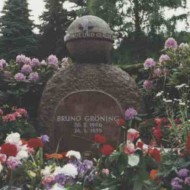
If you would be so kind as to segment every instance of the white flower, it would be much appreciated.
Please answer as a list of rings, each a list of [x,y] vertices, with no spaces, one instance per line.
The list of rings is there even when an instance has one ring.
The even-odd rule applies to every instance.
[[[55,176],[64,172],[62,170],[64,169],[62,168],[58,166],[58,167],[55,168],[53,175]]]
[[[185,102],[180,102],[179,105],[185,106],[186,105]]]
[[[42,60],[41,63],[41,65],[45,65],[46,67],[47,63],[45,60]]]
[[[45,168],[41,170],[41,174],[44,176],[47,176],[51,174],[52,170],[52,166],[46,166]]]
[[[181,43],[179,46],[179,48],[189,48],[189,45],[186,43]]]
[[[165,98],[164,99],[163,97],[163,101],[166,103],[171,103],[173,101]]]
[[[20,134],[18,133],[12,133],[10,134],[9,134],[5,140],[5,143],[16,144],[17,145],[21,145],[22,143],[20,139]]]
[[[71,177],[75,178],[78,174],[77,168],[72,164],[68,163],[70,164],[65,164],[67,165],[63,166],[62,171],[63,174],[67,176],[71,176]]]
[[[129,156],[128,154],[128,164],[133,167],[133,166],[137,166],[140,160],[139,155],[134,154],[130,154]]]
[[[67,152],[66,157],[67,157],[69,158],[74,157],[79,160],[81,159],[81,155],[80,152],[71,150]]]
[[[183,84],[175,86],[177,89],[180,89],[186,86],[186,84]]]
[[[24,150],[22,150],[18,152],[16,156],[17,159],[22,160],[20,159],[25,159],[29,157],[28,152]]]
[[[54,184],[50,190],[66,190],[64,187],[56,183],[57,184]]]
[[[161,91],[157,93],[156,96],[157,97],[159,97],[165,92]]]

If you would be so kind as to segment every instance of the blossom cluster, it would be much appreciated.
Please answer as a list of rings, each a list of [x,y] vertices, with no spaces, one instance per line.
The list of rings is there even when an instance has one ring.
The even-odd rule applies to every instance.
[[[160,150],[156,148],[145,144],[139,137],[140,137],[140,133],[136,130],[131,128],[127,132],[127,141],[125,146],[124,149],[125,154],[129,155],[128,156],[128,164],[131,166],[135,166],[139,164],[140,158],[138,154],[136,154],[137,149],[138,150],[140,150],[145,154],[143,155],[147,155],[147,154],[153,158],[159,163],[160,161]]]
[[[166,78],[172,74],[172,72],[176,72],[174,70],[172,71],[168,66],[168,65],[173,64],[171,68],[178,67],[184,68],[183,67],[182,63],[183,65],[184,59],[183,61],[184,52],[185,52],[189,49],[189,45],[184,43],[181,43],[179,46],[177,42],[174,38],[168,38],[165,43],[164,48],[165,53],[164,53],[160,56],[158,61],[156,61],[152,58],[147,58],[144,63],[144,69],[148,71],[150,74],[148,78],[149,79],[144,80],[143,84],[143,88],[148,91],[152,89],[156,88],[156,84],[157,80],[163,77]],[[183,59],[181,61],[179,59],[177,64],[176,66],[175,60],[179,58],[175,58],[173,57],[178,56]]]
[[[42,183],[45,189],[47,190],[52,189],[50,190],[65,189],[63,188],[69,185],[73,185],[76,181],[76,179],[78,179],[82,178],[91,170],[93,166],[93,162],[89,160],[87,160],[81,161],[81,156],[79,152],[71,150],[66,153],[66,157],[69,159],[67,163],[61,167],[62,166],[58,166],[50,165],[46,166],[41,172],[42,178]],[[91,175],[87,176],[90,177],[90,176]]]
[[[104,156],[108,156],[114,151],[114,147],[111,145],[107,143],[106,144],[107,140],[105,136],[100,134],[96,134],[94,137],[94,142],[100,145],[101,146],[100,151]]]
[[[55,55],[51,55],[45,60],[40,61],[38,58],[31,58],[21,54],[16,57],[16,60],[14,64],[12,65],[11,66],[12,63],[9,64],[3,59],[0,60],[0,72],[3,72],[4,75],[7,80],[13,79],[18,82],[38,82],[40,79],[42,72],[41,70],[44,68],[49,69],[57,70],[60,68],[65,68],[69,66],[68,58],[63,58],[61,63],[59,63],[58,59]],[[14,70],[12,69],[15,68]]]
[[[27,141],[26,141],[22,139],[21,138],[19,133],[12,133],[6,136],[5,142],[0,148],[0,166],[1,170],[2,168],[7,166],[9,169],[13,170],[22,165],[22,162],[28,159],[30,154],[33,154],[37,148],[42,147],[43,147],[44,143],[48,142],[49,140],[47,136],[48,135],[42,135],[41,137],[37,138],[32,138]]]
[[[182,190],[188,188],[190,188],[190,171],[188,170],[189,169],[183,168],[177,171],[177,177],[174,177],[171,181],[171,185],[173,190]]]
[[[23,144],[19,133],[11,133],[13,134],[9,134],[5,140],[5,142],[0,148],[0,164],[2,169],[2,165],[7,165],[8,168],[12,170],[16,169],[18,166],[22,164],[22,160],[27,159],[29,156],[29,154],[32,150],[25,144]]]
[[[17,119],[24,117],[26,118],[28,115],[27,111],[25,110],[27,109],[22,108],[18,108],[16,109],[15,109],[13,113],[8,113],[10,114],[3,115],[3,111],[4,110],[0,109],[0,116],[2,116],[2,119],[4,123],[11,122],[13,122]]]

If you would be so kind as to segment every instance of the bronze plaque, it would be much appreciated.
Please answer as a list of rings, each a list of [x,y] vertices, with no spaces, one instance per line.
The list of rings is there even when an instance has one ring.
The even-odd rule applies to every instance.
[[[59,143],[59,151],[77,150],[82,152],[85,151],[90,151],[93,141],[93,137],[97,134],[102,134],[107,138],[107,142],[115,146],[120,142],[120,129],[116,123],[117,119],[122,118],[122,111],[121,107],[118,103],[112,96],[101,91],[86,90],[74,92],[65,97],[61,100],[57,106],[54,116],[54,127],[50,134],[51,140],[54,144],[55,150]]]

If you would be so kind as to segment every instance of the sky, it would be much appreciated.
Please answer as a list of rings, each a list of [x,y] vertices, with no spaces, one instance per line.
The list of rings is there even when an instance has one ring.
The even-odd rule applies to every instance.
[[[30,11],[31,9],[31,20],[34,20],[35,24],[40,24],[41,22],[39,18],[39,17],[45,9],[45,5],[43,0],[28,0],[29,6]],[[186,10],[177,8],[179,9],[173,11],[169,10],[166,9],[165,13],[166,17],[170,17],[174,14],[178,15],[185,12],[190,12],[190,0],[187,0],[188,8]],[[177,31],[186,30],[190,31],[190,25],[189,27],[185,27],[187,26],[185,22],[179,22],[177,26]],[[0,0],[0,15],[4,4],[4,2],[7,0]],[[73,6],[66,2],[64,5],[65,8],[71,8],[69,7]],[[190,19],[189,20],[190,22]],[[36,31],[37,33],[37,30]]]

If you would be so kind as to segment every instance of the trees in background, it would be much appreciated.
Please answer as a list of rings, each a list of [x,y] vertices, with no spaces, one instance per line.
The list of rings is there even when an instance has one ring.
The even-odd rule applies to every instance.
[[[7,0],[2,11],[3,15],[0,19],[0,34],[2,35],[0,38],[0,58],[4,58],[8,60],[16,58],[15,57],[15,56],[22,53],[30,56],[35,55],[35,54],[37,50],[37,42],[35,36],[32,31],[33,27],[33,23],[32,22],[29,18],[29,13],[27,0]]]
[[[141,61],[149,55],[154,53],[160,49],[163,43],[165,36],[175,36],[176,32],[176,25],[177,21],[186,19],[187,14],[181,14],[177,16],[173,16],[167,19],[164,13],[167,9],[186,8],[186,0],[121,0],[87,0],[87,8],[91,14],[96,15],[102,18],[107,21],[115,32],[117,37],[121,39],[121,45],[116,52],[115,57],[117,57],[118,62],[123,63],[130,61],[135,62]]]
[[[65,32],[72,21],[78,16],[90,14],[98,16],[108,22],[110,26],[115,33],[115,37],[119,45],[114,51],[114,62],[120,64],[127,64],[141,62],[148,56],[157,56],[166,37],[173,36],[182,39],[189,39],[189,33],[183,32],[176,32],[176,25],[177,21],[186,19],[187,14],[183,14],[176,16],[171,16],[170,18],[166,18],[164,14],[166,10],[186,7],[186,0],[44,0],[46,8],[41,17],[42,23],[39,27],[40,33],[38,36],[38,44],[39,48],[37,52],[36,38],[32,32],[33,25],[29,18],[29,12],[27,6],[27,0],[7,0],[3,10],[3,15],[0,20],[2,37],[0,37],[0,57],[2,57],[10,59],[21,53],[28,55],[34,55],[43,58],[47,57],[50,54],[55,54],[60,58],[68,55],[67,52],[64,41]],[[63,6],[65,2],[69,2],[74,3],[76,10],[68,10]]]
[[[76,15],[74,11],[69,11],[63,8],[63,4],[66,0],[45,0],[45,5],[46,9],[43,13],[41,17],[41,18],[43,22],[41,26],[40,27],[40,33],[41,35],[39,43],[40,43],[40,55],[38,56],[45,57],[53,53],[54,54],[61,58],[62,57],[67,56],[67,52],[66,47],[64,42],[64,38],[67,28],[76,17]]]

